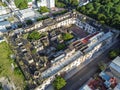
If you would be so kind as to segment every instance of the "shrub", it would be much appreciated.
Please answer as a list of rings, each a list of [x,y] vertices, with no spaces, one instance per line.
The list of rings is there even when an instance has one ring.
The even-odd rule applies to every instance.
[[[53,85],[56,90],[59,90],[66,85],[66,83],[65,79],[59,76],[58,75],[54,81],[53,80]]]

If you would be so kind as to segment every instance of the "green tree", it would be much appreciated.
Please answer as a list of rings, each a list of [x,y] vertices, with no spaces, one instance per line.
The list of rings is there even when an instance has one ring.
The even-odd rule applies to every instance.
[[[66,6],[63,2],[59,2],[58,0],[55,0],[55,6],[59,8],[62,8]]]
[[[39,12],[42,13],[50,12],[49,11],[49,9],[47,7],[44,6],[40,7],[40,8]]]
[[[74,36],[72,34],[68,33],[63,33],[62,35],[62,39],[65,41],[72,39]]]
[[[4,90],[2,88],[2,83],[0,81],[0,90]]]
[[[114,5],[114,9],[115,13],[116,13],[120,14],[120,4],[119,4],[115,6]]]
[[[28,3],[27,0],[14,0],[16,7],[20,9],[21,10],[22,9],[26,9],[28,7]]]
[[[115,27],[119,27],[120,25],[120,15],[119,14],[115,14],[113,17],[112,21],[112,25]]]
[[[94,9],[98,12],[98,11],[101,6],[101,5],[102,4],[95,2],[92,4],[94,5]]]
[[[105,5],[106,4],[112,1],[110,0],[101,0],[101,4]]]
[[[87,15],[95,19],[96,19],[103,24],[106,24],[113,27],[117,29],[120,29],[120,18],[119,20],[120,12],[120,4],[119,0],[93,0],[93,2],[81,7],[78,7],[77,10],[82,13]]]
[[[69,0],[70,5],[73,7],[79,6],[77,5],[79,4],[78,0]]]
[[[112,2],[116,4],[117,2],[118,4],[119,0],[112,0]]]
[[[98,20],[101,20],[105,21],[106,20],[106,16],[103,14],[98,14]]]
[[[82,12],[85,13],[86,12],[86,8],[87,7],[83,6],[79,9],[81,13]]]
[[[64,49],[65,48],[65,44],[61,43],[63,44],[58,44],[57,49],[58,51]]]
[[[47,16],[43,16],[36,19],[38,21],[44,20],[50,18]]]
[[[86,5],[86,9],[90,11],[92,11],[94,9],[93,4],[94,3],[88,3],[90,4]]]
[[[21,28],[22,28],[22,24],[18,24],[18,27]]]
[[[97,19],[97,11],[91,11],[91,13],[89,15],[94,18]]]
[[[65,79],[59,76],[58,75],[54,81],[53,80],[53,85],[56,90],[60,90],[62,88],[66,85],[66,83]]]
[[[27,38],[31,40],[36,40],[40,39],[40,35],[39,32],[35,31],[31,32],[30,35],[29,33]]]
[[[109,52],[109,56],[112,60],[113,59],[119,55],[120,53],[120,49],[116,49],[118,50],[113,50]]]
[[[32,25],[33,23],[33,21],[31,20],[27,20],[26,23],[28,25]]]
[[[98,64],[100,70],[102,71],[106,69],[107,67],[107,65],[105,63],[101,62]]]

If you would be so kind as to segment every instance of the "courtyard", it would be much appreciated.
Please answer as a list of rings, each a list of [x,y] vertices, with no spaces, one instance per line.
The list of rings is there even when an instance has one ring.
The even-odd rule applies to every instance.
[[[70,29],[76,36],[77,37],[81,39],[82,38],[87,37],[85,36],[89,35],[89,33],[83,29],[82,29],[75,25],[73,25]]]

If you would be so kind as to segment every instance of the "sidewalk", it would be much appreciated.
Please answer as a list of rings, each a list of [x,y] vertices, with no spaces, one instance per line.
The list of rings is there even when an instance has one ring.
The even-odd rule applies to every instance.
[[[99,51],[95,54],[93,55],[96,56],[92,58],[88,60],[87,60],[79,65],[79,66],[74,68],[66,74],[64,78],[66,79],[66,80],[70,78],[76,73],[83,68],[92,61],[99,56],[108,49],[112,46],[118,41],[116,39],[116,41],[107,47],[105,48],[103,47],[101,51]]]

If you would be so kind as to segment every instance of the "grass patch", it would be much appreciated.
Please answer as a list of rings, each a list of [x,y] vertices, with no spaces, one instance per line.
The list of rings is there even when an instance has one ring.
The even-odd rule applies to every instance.
[[[13,53],[9,47],[9,46],[6,42],[2,42],[1,44],[0,42],[0,78],[3,77],[7,76],[5,77],[7,77],[14,82],[15,85],[21,88],[21,90],[23,90],[24,86],[25,86],[24,77],[20,71],[21,70],[16,69],[16,67],[14,71],[12,70],[11,63],[14,63],[15,64],[13,60],[9,57],[11,53],[12,54]],[[19,71],[19,74],[18,72]]]
[[[65,41],[67,41],[75,37],[70,33],[63,33],[62,35],[62,39]]]

